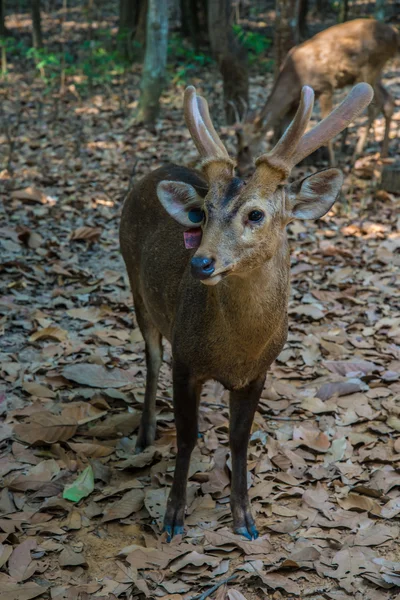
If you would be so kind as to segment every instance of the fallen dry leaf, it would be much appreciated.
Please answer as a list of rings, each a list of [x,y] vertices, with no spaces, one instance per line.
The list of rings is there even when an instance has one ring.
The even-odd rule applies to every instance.
[[[145,495],[142,489],[132,489],[125,494],[121,499],[114,503],[108,508],[105,511],[102,521],[107,522],[112,520],[125,518],[134,513],[138,512],[143,507]]]
[[[14,430],[15,435],[21,440],[30,444],[41,442],[52,444],[59,441],[66,441],[74,435],[77,429],[77,424],[75,420],[70,418],[58,416],[48,412],[40,412],[32,415],[27,422],[15,425]]]
[[[45,386],[36,382],[30,382],[24,381],[22,385],[23,389],[32,395],[41,398],[53,398],[57,396],[52,390]]]
[[[133,378],[136,373],[136,369],[126,370],[117,368],[109,369],[100,365],[79,363],[80,364],[69,365],[64,368],[62,373],[65,378],[80,384],[98,388],[117,388],[126,386],[132,384]]]
[[[34,342],[45,339],[53,339],[61,342],[65,341],[68,337],[68,331],[64,330],[57,326],[49,326],[37,331],[29,337],[29,341]]]
[[[1,542],[0,547],[0,568],[2,568],[7,562],[13,551],[13,547],[10,545],[2,544]]]
[[[37,563],[31,559],[31,552],[36,548],[37,544],[36,539],[28,538],[14,549],[8,561],[8,568],[10,576],[17,582],[21,582],[31,577],[34,573],[37,567]]]
[[[102,229],[98,227],[90,227],[84,226],[78,228],[71,233],[70,240],[86,240],[91,242],[98,241],[102,233]]]
[[[0,600],[30,600],[39,596],[46,593],[50,585],[39,585],[33,582],[27,582],[23,584],[12,583],[6,582],[2,582],[0,592]]]
[[[59,563],[61,567],[72,566],[86,566],[87,564],[84,555],[80,553],[73,551],[70,547],[66,546],[61,552],[59,558]]]
[[[185,567],[189,565],[198,566],[207,565],[212,567],[216,567],[220,561],[219,558],[200,553],[193,551],[182,557],[175,560],[169,565],[169,569],[174,573],[178,572]]]
[[[247,555],[267,554],[271,549],[271,543],[264,536],[253,541],[245,541],[239,536],[233,533],[229,529],[225,528],[217,531],[207,531],[205,537],[208,544],[214,548],[218,548],[227,545],[239,548]]]

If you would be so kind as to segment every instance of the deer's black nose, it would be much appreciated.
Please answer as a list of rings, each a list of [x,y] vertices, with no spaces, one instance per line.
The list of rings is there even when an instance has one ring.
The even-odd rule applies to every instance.
[[[201,280],[206,279],[214,273],[215,269],[215,261],[213,258],[201,256],[194,256],[191,261],[191,272],[194,277]]]

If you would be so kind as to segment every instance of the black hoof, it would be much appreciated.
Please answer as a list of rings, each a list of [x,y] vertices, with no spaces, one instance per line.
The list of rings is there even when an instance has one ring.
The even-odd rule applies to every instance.
[[[167,525],[165,524],[162,531],[167,533],[167,543],[171,542],[172,538],[175,536],[184,534],[184,529],[183,525],[173,525],[175,526]]]
[[[154,444],[156,431],[156,425],[151,425],[144,428],[140,427],[136,443],[135,454],[139,454],[143,452],[146,448]]]
[[[249,540],[256,540],[259,536],[258,530],[254,524],[250,524],[252,525],[239,527],[234,530],[235,533],[244,537]]]

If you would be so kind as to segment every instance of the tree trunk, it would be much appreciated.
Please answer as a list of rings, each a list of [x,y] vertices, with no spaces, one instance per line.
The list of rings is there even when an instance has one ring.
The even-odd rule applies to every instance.
[[[119,50],[126,59],[133,60],[134,50],[134,41],[141,45],[144,50],[145,40],[146,19],[147,9],[147,0],[120,0],[119,7],[119,21],[118,40]]]
[[[197,0],[181,0],[181,14],[182,32],[183,36],[190,39],[195,49],[197,50],[199,46],[199,28],[200,30],[198,15],[198,5]]]
[[[375,7],[375,18],[380,21],[385,22],[385,18],[386,0],[376,0]]]
[[[309,0],[297,0],[297,16],[298,14],[297,23],[298,24],[297,31],[297,35],[296,44],[300,43],[309,37],[309,32],[307,23],[307,19],[309,6]]]
[[[219,66],[223,80],[224,98],[226,117],[228,123],[235,123],[235,112],[242,116],[248,104],[248,95],[249,87],[247,61],[247,54],[234,36],[232,28],[232,13],[231,0],[208,0],[208,29],[212,52]],[[231,104],[235,105],[236,109]]]
[[[338,19],[339,23],[343,23],[347,21],[348,19],[348,12],[349,4],[348,0],[341,0],[339,10],[339,17]]]
[[[139,9],[140,1],[120,0],[119,7],[119,32],[126,30],[134,30],[137,24],[137,16]]]
[[[140,4],[140,8],[138,14],[138,18],[136,30],[134,38],[136,43],[138,43],[142,48],[144,50],[146,43],[147,20],[148,10],[148,0],[141,0]]]
[[[147,28],[146,29],[146,47],[143,71],[141,83],[141,93],[139,105],[138,120],[139,121],[149,125],[154,125],[159,112],[159,99],[165,83],[165,75],[167,56],[168,32],[168,3],[164,0],[148,0]]]
[[[32,24],[32,28],[33,44],[34,48],[39,49],[43,47],[42,35],[41,20],[40,4],[40,0],[31,0]]]
[[[181,24],[181,0],[169,0],[169,14],[170,30],[175,29],[174,30],[179,28]]]
[[[7,33],[5,25],[5,0],[0,0],[0,37],[6,35]]]
[[[380,188],[388,192],[396,194],[400,194],[400,162],[388,165],[385,165],[382,172],[381,183]]]
[[[282,64],[287,54],[292,47],[296,45],[296,42],[299,38],[299,33],[298,4],[297,0],[276,0],[276,15],[274,41],[275,61],[275,68],[274,75],[276,80]]]
[[[316,14],[322,19],[326,18],[327,13],[330,13],[330,4],[329,0],[316,0],[316,7],[315,5]]]

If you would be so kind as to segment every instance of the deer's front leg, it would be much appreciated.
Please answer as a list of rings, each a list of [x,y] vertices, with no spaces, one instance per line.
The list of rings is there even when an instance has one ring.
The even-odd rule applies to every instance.
[[[235,533],[242,535],[249,539],[257,539],[258,533],[251,512],[247,488],[247,451],[251,428],[254,416],[264,384],[264,377],[253,382],[241,390],[230,393],[230,444],[232,460],[231,505],[234,529]]]
[[[184,529],[184,519],[186,503],[186,494],[187,480],[191,454],[196,443],[198,432],[197,416],[201,385],[191,379],[190,374],[184,366],[173,363],[173,397],[175,421],[177,433],[177,455],[173,483],[168,500],[164,521],[164,529],[168,534],[168,542],[175,535],[183,534]]]

